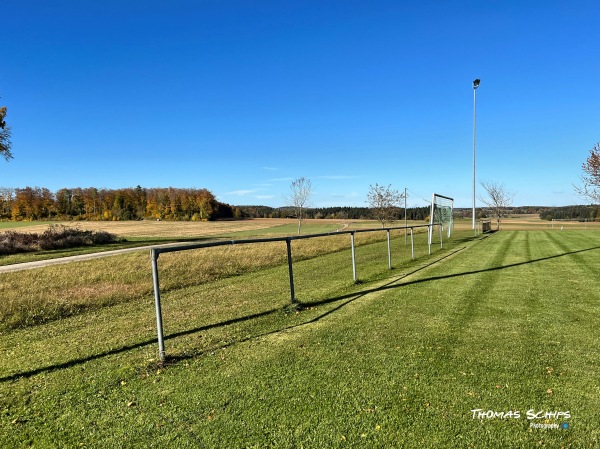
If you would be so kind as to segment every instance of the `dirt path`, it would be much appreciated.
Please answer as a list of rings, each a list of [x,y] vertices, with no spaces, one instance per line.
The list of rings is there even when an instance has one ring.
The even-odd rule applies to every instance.
[[[181,241],[180,243],[173,243],[121,249],[80,255],[70,256],[60,258],[43,260],[16,264],[0,266],[0,274],[5,273],[39,268],[52,265],[56,265],[89,260],[137,251],[148,251],[152,248],[166,247],[176,245],[181,245]]]

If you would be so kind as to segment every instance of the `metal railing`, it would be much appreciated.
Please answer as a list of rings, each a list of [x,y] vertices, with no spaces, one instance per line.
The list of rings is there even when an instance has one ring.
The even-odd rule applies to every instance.
[[[434,226],[438,226],[440,230],[440,246],[443,247],[443,230],[441,224],[429,224],[424,225],[395,227],[362,229],[281,237],[232,240],[224,240],[191,244],[185,244],[166,247],[154,248],[150,250],[152,269],[154,296],[156,313],[157,331],[159,350],[159,357],[161,361],[165,360],[166,355],[164,343],[164,336],[160,290],[158,260],[160,254],[221,246],[240,245],[273,242],[286,242],[291,304],[296,305],[292,251],[292,241],[297,240],[348,234],[350,235],[353,281],[357,282],[355,239],[355,234],[359,233],[380,232],[385,231],[387,235],[387,245],[388,269],[392,269],[391,246],[390,232],[394,230],[401,230],[410,231],[411,243],[411,259],[415,259],[414,240],[414,229],[426,227],[430,236]],[[431,254],[432,239],[428,239],[428,253]]]

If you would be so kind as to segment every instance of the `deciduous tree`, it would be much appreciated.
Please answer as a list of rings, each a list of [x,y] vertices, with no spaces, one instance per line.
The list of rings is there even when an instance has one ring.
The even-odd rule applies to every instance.
[[[5,107],[0,107],[0,156],[4,157],[6,161],[7,161],[13,157],[11,151],[12,144],[10,139],[11,137],[11,128],[6,124],[5,119],[7,108]]]
[[[382,228],[385,227],[385,223],[391,221],[398,219],[399,208],[404,198],[404,195],[393,189],[391,185],[385,186],[381,186],[376,183],[375,186],[371,185],[368,194],[368,203],[374,218],[381,222]]]
[[[575,187],[577,192],[583,196],[584,196],[596,203],[600,203],[600,141],[590,150],[590,154],[585,163],[582,164],[582,168],[584,173],[581,177],[583,185]]]
[[[10,219],[12,215],[12,205],[15,195],[15,189],[11,188],[3,187],[0,190],[0,219]]]
[[[287,201],[289,206],[293,207],[296,217],[298,220],[298,234],[300,234],[302,221],[304,217],[304,213],[309,204],[312,193],[312,184],[310,179],[303,177],[294,180],[290,186],[290,192]]]
[[[497,220],[497,229],[500,229],[501,216],[511,204],[515,194],[510,192],[504,187],[504,185],[496,181],[481,181],[480,184],[487,194],[487,197],[480,197],[480,200],[493,210],[493,213]]]

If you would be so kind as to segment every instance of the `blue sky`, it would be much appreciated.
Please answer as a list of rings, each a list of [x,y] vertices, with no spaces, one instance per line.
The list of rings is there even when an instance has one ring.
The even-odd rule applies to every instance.
[[[0,104],[8,107],[7,122],[12,126],[14,159],[7,163],[0,159],[0,187],[40,186],[55,191],[63,187],[207,187],[221,201],[236,205],[255,204],[282,206],[292,180],[304,175],[313,183],[312,206],[365,206],[369,185],[377,183],[409,190],[408,206],[421,206],[435,192],[454,197],[458,208],[472,205],[473,120],[473,79],[482,79],[477,94],[477,180],[499,181],[515,194],[513,205],[560,205],[588,203],[573,193],[586,157],[600,138],[600,4],[597,0],[547,1],[248,1],[58,0],[54,1],[6,0],[1,7]]]

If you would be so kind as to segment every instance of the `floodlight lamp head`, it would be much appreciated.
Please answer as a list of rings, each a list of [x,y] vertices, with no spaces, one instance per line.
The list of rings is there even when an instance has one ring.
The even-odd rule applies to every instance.
[[[473,88],[476,89],[478,88],[480,83],[480,79],[475,79],[473,82]]]

